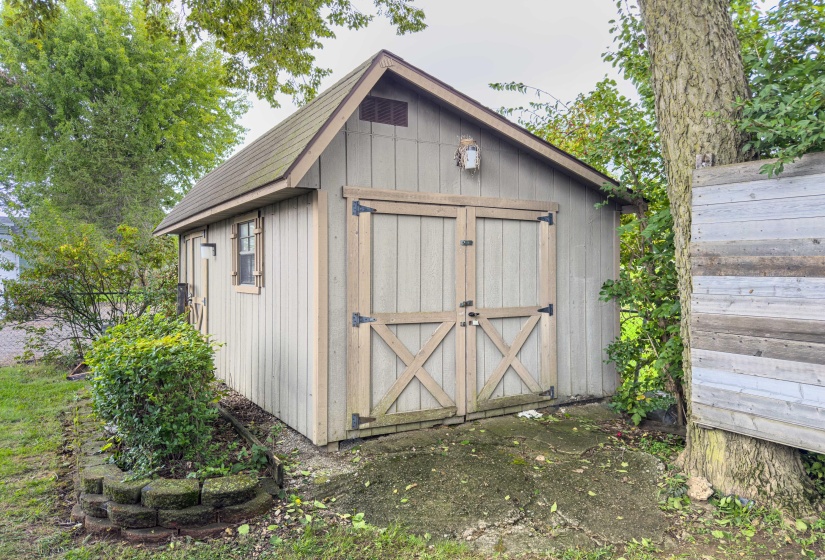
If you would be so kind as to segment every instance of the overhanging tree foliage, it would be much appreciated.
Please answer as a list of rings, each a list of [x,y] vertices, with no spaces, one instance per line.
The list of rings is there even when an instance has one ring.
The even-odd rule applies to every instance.
[[[608,358],[614,362],[623,380],[613,402],[617,408],[628,413],[637,424],[653,409],[665,408],[675,401],[683,419],[684,402],[681,389],[681,340],[679,336],[679,310],[673,254],[672,220],[666,193],[666,183],[652,107],[633,102],[620,94],[612,80],[606,79],[597,84],[593,91],[579,96],[570,104],[545,100],[549,94],[537,90],[540,99],[524,106],[501,110],[505,115],[518,115],[520,123],[534,133],[598,169],[617,178],[626,191],[621,194],[636,206],[638,212],[622,216],[620,277],[606,283],[602,290],[603,299],[615,299],[622,308],[622,335],[607,348]],[[533,90],[520,83],[492,84],[493,88],[526,93]],[[676,398],[663,397],[663,389]],[[607,196],[615,193],[607,187]]]
[[[310,100],[316,94],[321,81],[331,71],[317,67],[313,51],[321,47],[323,39],[335,38],[335,28],[363,29],[377,16],[388,18],[400,35],[425,29],[424,13],[413,5],[412,0],[372,0],[376,13],[363,13],[349,0],[280,0],[276,2],[257,0],[183,0],[177,3],[170,0],[142,0],[145,11],[150,15],[151,31],[188,43],[201,39],[211,39],[224,54],[224,66],[229,86],[249,90],[277,107],[276,95],[280,93],[292,96],[300,103]],[[33,34],[42,34],[48,23],[62,8],[64,0],[9,0],[16,9],[17,21],[27,26]]]
[[[227,87],[221,55],[210,42],[195,46],[150,31],[148,14],[138,5],[125,5],[115,0],[100,0],[90,5],[82,0],[69,0],[44,23],[44,30],[36,37],[11,4],[4,7],[0,41],[0,181],[29,210],[44,199],[81,221],[93,223],[111,233],[123,222],[149,230],[200,175],[214,167],[239,141],[243,129],[235,123],[247,107],[241,95]]]

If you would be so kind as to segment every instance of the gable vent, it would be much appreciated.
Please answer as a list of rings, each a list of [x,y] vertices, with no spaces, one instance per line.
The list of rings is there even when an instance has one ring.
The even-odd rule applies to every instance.
[[[401,101],[377,97],[369,96],[364,99],[360,106],[360,119],[366,121],[397,126],[408,127],[408,103]]]

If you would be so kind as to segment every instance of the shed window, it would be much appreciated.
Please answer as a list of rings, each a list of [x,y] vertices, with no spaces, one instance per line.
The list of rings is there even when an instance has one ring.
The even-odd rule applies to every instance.
[[[239,284],[244,285],[254,285],[255,255],[255,249],[254,220],[249,221],[238,224],[239,235],[238,240]]]
[[[234,220],[232,227],[232,282],[237,292],[258,293],[263,285],[263,254],[262,250],[263,228],[263,217],[256,214],[242,216]]]

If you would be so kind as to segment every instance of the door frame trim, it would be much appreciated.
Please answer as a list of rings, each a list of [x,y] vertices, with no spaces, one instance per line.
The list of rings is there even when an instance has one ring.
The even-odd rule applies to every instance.
[[[558,202],[531,200],[522,200],[454,194],[434,193],[381,189],[349,186],[342,186],[343,198],[350,199],[363,199],[436,205],[458,206],[520,210],[533,210],[553,212],[558,212],[559,208]]]

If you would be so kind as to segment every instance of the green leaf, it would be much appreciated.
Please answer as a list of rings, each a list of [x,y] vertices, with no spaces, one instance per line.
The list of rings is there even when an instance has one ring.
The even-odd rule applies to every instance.
[[[314,507],[318,508],[319,509],[327,509],[327,506],[323,503],[317,500],[316,499],[313,503]]]
[[[795,526],[797,530],[802,531],[806,531],[808,530],[808,526],[805,521],[801,520],[802,519],[797,519],[795,523]]]
[[[550,509],[551,513],[556,512],[557,510],[557,504],[558,503],[554,502],[551,507]]]
[[[711,533],[713,537],[717,538],[718,539],[722,539],[724,538],[724,534],[722,531],[718,530],[713,530]]]
[[[244,524],[240,526],[239,526],[237,530],[238,534],[241,535],[246,535],[248,534],[250,530],[250,526],[248,524]]]

